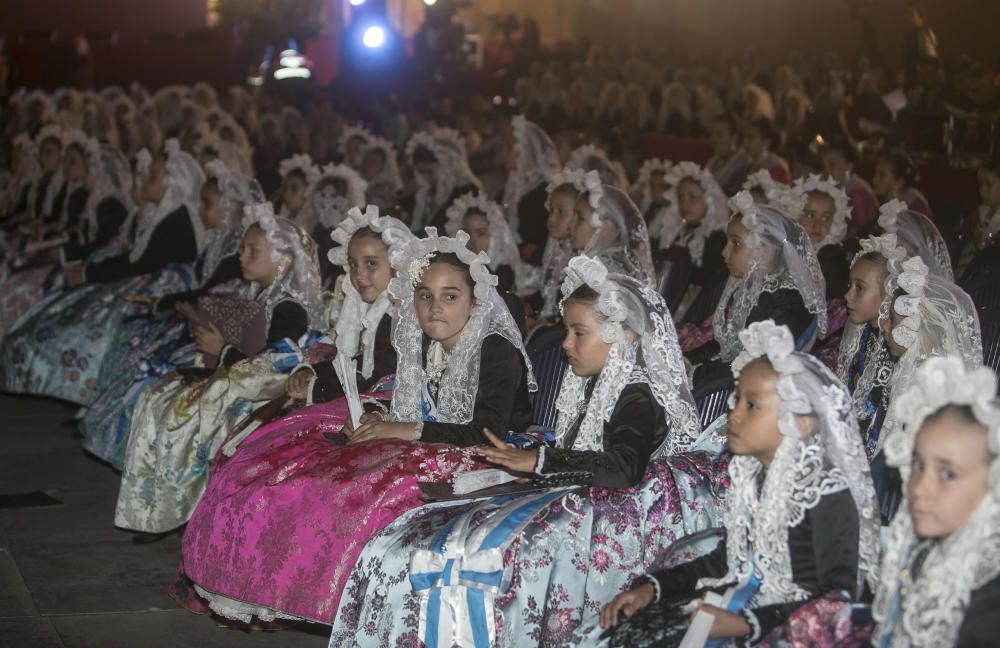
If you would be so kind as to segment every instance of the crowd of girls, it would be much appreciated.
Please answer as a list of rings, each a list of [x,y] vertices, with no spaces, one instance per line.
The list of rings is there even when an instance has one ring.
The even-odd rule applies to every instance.
[[[181,532],[180,567],[168,589],[180,605],[236,624],[317,623],[331,626],[330,646],[695,645],[860,646],[986,645],[999,629],[993,609],[1000,598],[997,461],[1000,427],[996,377],[984,364],[980,316],[994,316],[962,288],[991,280],[1000,218],[1000,169],[994,161],[979,168],[980,204],[959,247],[943,233],[904,153],[887,151],[875,165],[874,190],[853,171],[853,149],[830,143],[813,162],[792,167],[770,152],[774,124],[760,114],[742,121],[725,115],[708,124],[719,152],[706,163],[648,158],[634,173],[591,141],[568,151],[522,114],[505,121],[510,153],[497,174],[468,149],[478,139],[429,120],[409,137],[309,115],[235,88],[221,98],[208,86],[17,95],[0,207],[0,387],[8,393],[42,395],[74,403],[84,448],[122,473],[114,521],[141,545]],[[729,412],[707,421],[705,402],[729,396]],[[550,394],[555,423],[543,427],[544,392]],[[73,126],[77,109],[107,116]]]

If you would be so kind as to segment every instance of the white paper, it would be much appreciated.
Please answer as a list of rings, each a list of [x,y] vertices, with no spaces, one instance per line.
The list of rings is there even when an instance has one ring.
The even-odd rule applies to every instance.
[[[352,359],[347,359],[345,355],[338,354],[333,364],[337,375],[341,383],[348,405],[354,429],[361,427],[360,419],[364,411],[359,396],[356,378],[356,362]]]
[[[703,648],[707,642],[715,620],[714,616],[702,610],[696,614],[678,648]],[[732,594],[731,588],[724,598],[713,592],[709,592],[703,597],[702,602],[720,608],[725,609]]]
[[[456,495],[460,495],[483,489],[508,483],[516,480],[519,476],[511,474],[504,470],[498,469],[487,469],[460,473],[454,476],[453,481],[453,491]]]

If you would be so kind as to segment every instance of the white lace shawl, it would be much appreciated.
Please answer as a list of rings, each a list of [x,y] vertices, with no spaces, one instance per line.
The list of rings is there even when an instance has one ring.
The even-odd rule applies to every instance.
[[[489,335],[500,335],[522,353],[528,375],[529,391],[536,391],[537,387],[518,327],[496,290],[497,278],[488,271],[489,258],[485,253],[473,254],[467,247],[468,235],[460,230],[454,238],[438,236],[436,228],[427,227],[426,238],[415,239],[393,252],[391,261],[396,274],[390,284],[389,292],[397,302],[399,315],[393,332],[393,343],[398,355],[395,387],[392,398],[390,418],[394,421],[411,422],[422,420],[421,396],[424,386],[430,379],[424,365],[422,344],[423,336],[414,305],[414,287],[435,254],[452,253],[469,266],[474,283],[475,307],[455,346],[446,358],[446,365],[438,390],[437,414],[439,422],[468,423],[472,420],[480,376],[481,349],[484,341]]]
[[[669,433],[652,456],[660,457],[688,450],[701,434],[698,414],[688,381],[682,354],[673,325],[662,297],[646,284],[628,276],[610,273],[601,260],[581,255],[570,260],[562,290],[563,301],[581,285],[587,284],[600,295],[597,307],[605,318],[601,333],[602,340],[613,345],[589,400],[584,395],[590,377],[577,376],[570,367],[566,369],[557,402],[556,442],[561,448],[582,407],[586,409],[572,448],[580,450],[604,451],[604,426],[609,420],[624,388],[632,384],[646,384],[665,413]],[[625,334],[625,327],[635,333],[636,340],[630,343]]]
[[[969,371],[983,365],[982,335],[976,307],[966,292],[952,282],[932,274],[919,256],[913,256],[903,263],[897,281],[904,294],[896,298],[892,309],[904,318],[892,331],[893,339],[906,350],[897,363],[890,379],[890,406],[885,418],[879,440],[879,448],[883,447],[902,427],[909,414],[894,398],[904,392],[915,376],[917,367],[930,358],[944,356],[961,357]]]
[[[578,169],[586,172],[593,171],[597,172],[603,184],[613,186],[625,190],[629,187],[624,177],[624,172],[619,164],[612,161],[604,151],[590,144],[579,147],[572,152],[566,166],[570,169]]]
[[[90,168],[90,174],[94,181],[93,187],[89,193],[81,217],[82,225],[85,229],[85,235],[92,240],[97,234],[99,227],[97,211],[99,205],[106,199],[115,199],[123,205],[127,213],[131,213],[134,208],[131,192],[132,186],[132,175],[128,161],[118,148],[108,145],[100,145],[93,139],[88,145],[88,164]]]
[[[434,215],[450,198],[456,187],[472,184],[477,190],[481,190],[481,184],[469,167],[464,145],[459,134],[451,129],[440,129],[433,134],[422,132],[415,133],[407,144],[406,155],[412,166],[414,154],[419,146],[428,149],[436,158],[438,166],[435,186],[430,186],[421,175],[417,174],[417,191],[414,197],[414,206],[411,218],[411,230],[418,232],[431,221]]]
[[[369,129],[361,126],[351,125],[346,125],[337,141],[337,151],[343,158],[343,164],[357,170],[360,169],[360,164],[361,160],[360,155],[355,159],[348,159],[348,143],[353,139],[360,139],[364,141],[364,145],[359,149],[362,156],[364,149],[371,140],[372,134]]]
[[[353,359],[361,352],[363,356],[359,372],[366,378],[371,378],[374,368],[375,337],[382,318],[388,312],[395,320],[396,312],[388,290],[383,291],[372,304],[365,303],[349,278],[348,249],[351,239],[358,230],[366,227],[379,234],[383,243],[387,246],[390,259],[393,252],[415,238],[411,231],[398,219],[388,216],[380,216],[377,207],[369,205],[363,213],[357,208],[352,208],[338,227],[330,235],[336,245],[327,253],[330,262],[343,268],[346,277],[342,284],[345,296],[336,322],[336,335],[335,340],[338,351]]]
[[[681,180],[690,179],[698,183],[703,191],[707,210],[704,217],[685,237],[685,243],[694,264],[700,267],[703,262],[705,243],[712,232],[725,230],[730,213],[725,195],[714,176],[707,170],[692,162],[685,162],[676,163],[666,177],[668,188],[667,194],[668,208],[663,212],[659,237],[659,245],[661,249],[666,249],[677,243],[678,239],[688,226],[679,215],[677,190]]]
[[[954,280],[952,264],[947,245],[937,227],[923,214],[910,210],[905,202],[894,198],[881,206],[878,223],[884,232],[896,234],[900,245],[906,248],[910,256],[919,256],[933,273],[950,280]]]
[[[556,146],[542,128],[526,119],[523,115],[518,115],[511,120],[516,159],[515,167],[507,179],[504,190],[503,203],[510,228],[516,238],[519,227],[519,204],[524,195],[543,183],[548,182],[550,176],[559,170],[559,159]]]
[[[335,165],[331,164],[323,167],[315,182],[309,186],[303,208],[294,220],[308,232],[312,232],[318,225],[330,230],[337,227],[350,209],[365,206],[365,191],[368,185],[355,170],[343,164]],[[336,179],[342,180],[346,186],[346,193],[340,194],[332,182]]]
[[[246,205],[244,209],[243,229],[244,235],[249,227],[257,225],[263,230],[273,258],[278,264],[278,274],[271,284],[263,288],[253,281],[248,287],[249,297],[263,303],[269,325],[275,308],[284,301],[294,301],[306,311],[310,328],[325,331],[328,327],[327,316],[323,301],[316,242],[301,227],[289,220],[275,216],[270,202]]]
[[[541,269],[527,263],[521,258],[514,235],[499,205],[480,194],[468,193],[457,198],[447,210],[445,228],[448,235],[453,236],[462,229],[463,219],[470,210],[478,211],[487,217],[490,241],[487,253],[490,259],[490,268],[494,271],[502,265],[510,266],[515,276],[515,291],[522,294],[531,294],[539,289],[541,281]]]
[[[810,174],[809,176],[795,181],[791,191],[792,195],[804,201],[808,198],[809,193],[816,192],[822,193],[833,199],[835,211],[830,230],[827,235],[819,244],[815,246],[817,250],[827,245],[838,244],[843,241],[848,229],[848,221],[852,218],[852,213],[849,199],[843,188],[830,178],[824,178],[818,174]]]
[[[239,252],[242,244],[242,217],[245,206],[263,201],[263,193],[256,181],[235,170],[230,170],[222,160],[217,159],[209,162],[204,166],[207,177],[216,179],[220,190],[220,206],[223,211],[223,219],[217,227],[207,233],[208,242],[205,249],[201,275],[203,281],[208,281],[223,259]]]
[[[752,250],[751,259],[742,277],[730,277],[725,286],[713,318],[714,339],[720,344],[719,360],[730,362],[742,349],[739,334],[747,325],[747,317],[756,306],[762,293],[771,293],[790,288],[798,291],[807,310],[817,318],[817,331],[813,339],[821,339],[826,336],[827,318],[825,281],[814,249],[805,230],[773,205],[757,205],[748,191],[742,191],[729,202],[735,211],[742,216],[743,225],[750,231],[743,244]]]
[[[874,587],[878,580],[879,525],[875,494],[856,419],[850,415],[850,399],[842,383],[816,358],[794,350],[794,340],[788,328],[767,320],[752,324],[740,334],[743,350],[732,364],[737,380],[746,363],[765,356],[779,376],[777,390],[782,399],[777,426],[783,438],[768,469],[752,456],[733,456],[729,466],[731,480],[725,517],[728,574],[718,579],[702,578],[697,588],[747,583],[755,566],[762,586],[755,602],[759,606],[805,600],[811,595],[793,581],[787,531],[799,524],[823,496],[849,489],[859,517],[859,568]],[[815,421],[811,435],[805,432],[799,421],[807,417]],[[764,471],[762,486],[759,476]]]
[[[955,645],[972,592],[1000,575],[1000,410],[995,399],[997,381],[989,367],[971,369],[963,358],[954,355],[929,359],[917,369],[912,381],[896,401],[906,414],[906,425],[884,446],[888,463],[900,468],[904,485],[909,479],[912,453],[919,430],[929,416],[947,405],[969,405],[976,419],[987,429],[989,451],[992,457],[988,475],[989,484],[987,494],[968,521],[959,529],[943,540],[933,541],[917,576],[902,594],[894,625],[890,620],[900,592],[900,577],[904,571],[912,576],[912,551],[921,542],[914,530],[904,487],[904,500],[891,524],[882,564],[882,578],[873,606],[873,614],[877,622],[872,642],[881,646],[891,632],[891,648],[902,648]]]
[[[655,280],[655,273],[652,262],[649,237],[644,218],[635,204],[624,191],[615,186],[593,184],[600,181],[592,170],[585,177],[588,199],[593,208],[591,219],[596,231],[581,253],[585,255],[598,258],[610,271],[630,276],[639,281],[651,285]]]
[[[199,164],[190,154],[183,152],[177,139],[168,139],[164,146],[166,159],[164,182],[166,186],[166,191],[159,204],[145,203],[138,217],[135,234],[129,254],[129,260],[134,263],[142,257],[158,225],[179,207],[185,207],[195,236],[198,253],[202,251],[207,243],[205,231],[199,215],[200,191],[204,178],[204,174]]]

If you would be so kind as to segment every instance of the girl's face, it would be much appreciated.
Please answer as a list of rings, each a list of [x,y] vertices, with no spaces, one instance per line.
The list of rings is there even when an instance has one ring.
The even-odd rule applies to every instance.
[[[224,211],[221,205],[221,197],[217,188],[213,182],[204,182],[200,191],[200,208],[199,212],[202,223],[206,230],[212,230],[218,227],[222,222],[224,215]]]
[[[361,161],[361,174],[366,181],[370,182],[376,179],[382,172],[386,164],[385,153],[380,149],[373,148],[366,151],[363,155]]]
[[[739,217],[733,217],[726,228],[727,243],[722,252],[725,263],[732,277],[739,278],[744,275],[750,263],[752,252],[744,243],[745,239],[749,233]]]
[[[823,174],[832,177],[836,182],[841,183],[845,182],[850,172],[850,165],[842,153],[834,150],[827,150],[822,153]]]
[[[729,414],[728,447],[733,454],[753,456],[759,460],[764,466],[768,466],[782,440],[777,424],[779,409],[782,402],[777,390],[779,376],[767,362],[761,359],[756,359],[745,366],[740,375],[735,390],[735,405]]]
[[[261,228],[255,225],[250,227],[245,234],[242,249],[240,255],[240,262],[244,279],[250,282],[256,282],[262,286],[269,286],[275,279],[279,270],[277,262],[274,260],[264,232]]]
[[[547,221],[548,235],[557,240],[565,240],[570,238],[573,228],[575,216],[574,211],[576,200],[575,195],[567,191],[555,190],[550,197],[550,209]]]
[[[937,417],[925,422],[918,433],[912,458],[911,472],[907,485],[908,505],[915,533],[922,538],[944,539],[962,527],[974,513],[987,493],[990,455],[987,443],[986,430],[980,425],[968,422],[954,413],[946,412]]]
[[[372,303],[386,290],[393,275],[388,256],[388,248],[381,240],[368,236],[352,238],[348,246],[348,256],[349,276],[352,284],[366,303]]]
[[[884,298],[884,284],[886,276],[885,266],[872,260],[863,258],[856,261],[850,271],[850,279],[849,288],[845,296],[846,306],[851,322],[856,325],[867,323],[876,324],[879,317],[879,308]]]
[[[678,211],[683,221],[690,224],[695,224],[699,222],[706,216],[708,208],[704,191],[699,183],[690,179],[683,179],[678,184],[677,191]]]
[[[448,263],[438,262],[430,265],[424,272],[415,289],[414,297],[417,316],[423,331],[431,338],[441,343],[445,350],[450,352],[457,342],[461,333],[473,312],[474,304],[472,289],[463,273]]]
[[[570,300],[564,304],[564,321],[566,332],[562,345],[567,357],[567,362],[576,375],[585,377],[597,375],[603,370],[612,345],[601,340],[600,333],[604,319],[597,310],[596,304]]]
[[[1000,206],[1000,176],[986,169],[980,169],[978,172],[978,179],[980,198],[982,203],[990,207],[995,207]]]
[[[143,183],[141,191],[143,200],[150,203],[159,204],[162,200],[166,192],[165,177],[165,165],[162,157],[157,157],[152,160],[149,167],[148,173]]]
[[[86,175],[86,165],[82,154],[77,146],[68,146],[63,155],[63,174],[67,181],[82,181]]]
[[[487,217],[479,211],[470,211],[463,217],[462,224],[462,229],[468,233],[470,237],[467,247],[474,253],[484,252],[488,252],[490,240],[489,225]]]
[[[427,185],[432,187],[436,186],[436,182],[438,167],[438,163],[430,161],[422,161],[414,163],[414,171],[416,175],[424,181]]]
[[[903,182],[893,174],[892,166],[884,158],[877,161],[872,181],[872,187],[877,196],[884,200],[888,200],[896,197],[903,188]]]
[[[592,239],[597,229],[591,222],[591,218],[593,211],[586,194],[585,194],[576,201],[574,212],[575,225],[572,231],[570,240],[571,246],[575,251],[580,251],[584,250]]]
[[[808,193],[805,207],[800,222],[807,233],[813,246],[819,245],[826,237],[830,233],[836,212],[834,200],[826,193],[814,191]]]
[[[903,321],[904,317],[895,311],[895,298],[890,308],[889,317],[881,320],[880,325],[884,340],[890,353],[894,358],[899,359],[904,355],[906,348],[896,342],[892,335],[892,331]]]
[[[288,173],[282,181],[281,190],[282,205],[288,209],[289,213],[296,214],[300,211],[304,204],[306,191],[306,182],[298,173]]]
[[[743,143],[744,150],[747,156],[752,160],[756,160],[760,158],[767,149],[767,143],[764,139],[759,129],[755,127],[751,127],[745,131]]]
[[[61,162],[62,154],[61,146],[53,138],[47,138],[40,144],[38,152],[38,163],[43,173],[53,172],[58,169]]]

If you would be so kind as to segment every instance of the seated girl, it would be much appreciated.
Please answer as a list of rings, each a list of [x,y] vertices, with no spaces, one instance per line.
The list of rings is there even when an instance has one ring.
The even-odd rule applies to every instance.
[[[933,273],[946,279],[953,280],[953,267],[947,244],[938,229],[928,217],[918,212],[910,210],[902,200],[894,199],[880,207],[880,214],[878,218],[878,224],[883,233],[895,233],[900,245],[906,249],[909,256],[919,256]]]
[[[68,267],[64,272],[64,284],[70,287],[84,281],[88,284],[77,289],[56,292],[36,304],[10,327],[0,347],[0,364],[4,365],[3,386],[6,391],[44,395],[86,405],[92,403],[98,375],[112,337],[128,325],[134,307],[120,297],[138,294],[162,294],[190,288],[191,278],[190,267],[208,241],[197,210],[198,196],[205,175],[193,157],[181,151],[177,140],[168,140],[163,154],[154,159],[147,154],[140,156],[141,196],[145,204],[137,211],[132,213],[123,227],[128,239],[123,251],[109,255],[94,255],[82,264]]]
[[[344,424],[348,416],[344,399],[309,408],[254,431],[212,477],[186,531],[182,551],[182,571],[217,612],[232,618],[291,616],[331,623],[351,569],[365,543],[394,519],[421,504],[418,481],[447,483],[454,473],[475,468],[474,450],[457,448],[487,441],[483,429],[524,431],[531,422],[527,390],[535,388],[516,326],[495,289],[496,278],[487,271],[488,257],[467,250],[468,235],[460,231],[455,238],[440,237],[430,228],[426,239],[414,239],[389,255],[395,274],[388,290],[399,306],[392,339],[398,355],[394,389],[386,380],[372,388],[372,396],[383,399],[391,392],[391,406],[385,421],[367,414],[359,428]],[[175,589],[175,595],[194,610],[201,605],[183,580]],[[344,524],[343,520],[365,520],[364,524]]]
[[[13,232],[14,228],[26,220],[29,212],[29,198],[32,186],[40,174],[34,144],[29,136],[24,133],[18,133],[11,142],[10,178],[0,197],[0,228],[8,233]]]
[[[916,187],[919,177],[918,169],[912,158],[903,149],[892,149],[878,154],[872,179],[872,187],[881,203],[897,199],[905,203],[909,210],[922,214],[933,222],[934,216],[927,199]]]
[[[465,147],[458,132],[448,129],[439,129],[432,135],[425,132],[414,133],[407,144],[406,156],[413,171],[416,183],[416,191],[401,201],[401,209],[407,214],[411,230],[415,232],[422,232],[425,227],[443,225],[446,209],[458,196],[481,189],[480,183],[468,165]]]
[[[995,644],[1000,628],[996,611],[1000,601],[1000,528],[997,475],[1000,449],[1000,411],[996,403],[997,379],[988,368],[970,369],[962,358],[947,356],[927,360],[917,370],[908,388],[891,405],[905,422],[900,432],[886,443],[887,462],[901,470],[906,486],[903,504],[890,527],[873,614],[877,623],[872,645],[891,647],[916,646],[983,646]]]
[[[565,268],[573,253],[570,242],[575,224],[575,210],[576,202],[586,189],[584,182],[584,172],[566,169],[551,175],[547,188],[548,196],[545,204],[548,212],[547,225],[548,234],[542,260],[542,275],[540,281],[540,294],[538,298],[528,301],[534,309],[536,319],[549,319],[558,315],[559,293]]]
[[[730,275],[715,312],[713,323],[714,339],[684,354],[692,365],[705,364],[696,374],[697,382],[715,383],[714,377],[728,385],[728,365],[743,350],[739,332],[754,322],[770,319],[791,329],[797,350],[809,351],[816,340],[824,339],[827,326],[825,282],[813,247],[805,230],[774,205],[757,205],[748,192],[741,192],[729,202],[734,212],[727,228],[728,242],[723,253]]]
[[[625,192],[613,186],[600,184],[600,179],[592,170],[584,176],[585,192],[577,199],[575,207],[575,224],[572,230],[570,244],[574,251],[600,260],[610,271],[627,275],[651,287],[655,281],[655,273],[651,258],[648,234],[641,213]]]
[[[327,256],[331,248],[331,233],[345,217],[350,209],[363,207],[365,203],[365,192],[367,184],[356,171],[345,165],[325,165],[312,185],[308,188],[304,204],[294,222],[311,235],[317,243],[322,278],[325,286],[332,286],[339,275],[340,268],[330,263]]]
[[[847,239],[863,236],[866,226],[875,222],[878,216],[878,200],[870,185],[862,178],[855,173],[857,154],[850,142],[843,138],[838,138],[827,143],[820,153],[822,160],[822,174],[840,184],[848,196],[852,209],[852,218],[848,228]]]
[[[846,192],[829,178],[824,179],[816,173],[796,181],[791,190],[791,196],[804,203],[799,221],[806,231],[815,250],[826,282],[827,301],[842,298],[848,289],[849,266],[847,253],[842,243],[846,235],[851,214],[849,202]]]
[[[663,213],[669,208],[669,202],[667,196],[668,186],[666,176],[672,168],[672,162],[656,158],[651,158],[644,161],[638,172],[638,179],[629,191],[631,198],[638,205],[650,234],[651,248],[659,250],[658,238],[662,228]]]
[[[281,161],[278,170],[281,180],[279,199],[277,203],[279,216],[292,221],[296,221],[299,213],[304,206],[308,189],[318,180],[320,173],[318,168],[308,154],[297,154]]]
[[[525,252],[525,257],[533,263],[538,263],[545,248],[549,195],[547,188],[551,177],[560,170],[560,161],[556,147],[546,132],[538,125],[529,121],[521,114],[512,118],[511,127],[513,138],[512,165],[505,183],[502,204],[506,206],[506,219],[518,242],[522,242],[534,248],[532,252]]]
[[[387,214],[394,210],[400,192],[403,188],[403,184],[398,167],[395,148],[389,140],[379,137],[372,137],[365,145],[362,151],[360,168],[358,169],[367,186],[365,197],[368,204],[376,206],[383,213]]]
[[[869,430],[864,442],[872,456],[872,473],[884,523],[891,520],[899,504],[901,485],[897,473],[886,466],[882,448],[902,427],[902,410],[892,408],[892,403],[896,396],[902,393],[913,378],[916,367],[930,357],[953,355],[962,359],[970,369],[981,366],[983,361],[982,337],[976,308],[967,294],[952,282],[931,273],[920,257],[911,257],[902,263],[891,305],[880,321],[882,332],[888,351],[897,361],[888,383],[890,405],[881,430]]]
[[[199,216],[210,241],[195,263],[193,279],[198,288],[157,297],[143,294],[126,296],[128,300],[147,307],[152,315],[139,328],[123,327],[110,341],[95,389],[96,397],[80,423],[84,448],[121,469],[134,407],[145,388],[161,377],[194,360],[195,348],[189,331],[188,318],[197,310],[199,301],[207,298],[232,294],[243,283],[239,255],[243,237],[241,222],[244,206],[260,202],[263,194],[255,182],[237,172],[229,170],[221,160],[214,160],[205,165],[206,181],[202,184]]]
[[[872,485],[857,429],[848,412],[849,400],[842,384],[815,358],[794,350],[794,336],[786,327],[767,321],[754,323],[740,333],[743,349],[732,365],[738,379],[728,423],[728,446],[734,456],[729,465],[731,486],[727,494],[726,536],[710,554],[637,580],[632,589],[616,597],[601,610],[600,622],[609,646],[679,646],[693,616],[708,614],[709,638],[754,643],[781,633],[790,614],[806,603],[839,591],[858,594],[859,571],[875,582],[879,546]],[[728,602],[717,606],[702,599],[703,592],[729,592]],[[832,645],[829,638],[811,637],[813,645]]]
[[[225,338],[214,323],[192,325],[197,349],[204,355],[217,357],[219,369],[213,372],[206,370],[185,370],[168,375],[147,389],[139,399],[131,425],[115,519],[116,526],[151,533],[167,532],[185,523],[205,487],[208,466],[237,419],[284,391],[287,372],[297,365],[310,341],[309,329],[325,328],[325,314],[322,307],[315,244],[295,223],[274,217],[270,203],[247,206],[242,250],[240,260],[248,299],[247,310],[261,310],[266,328],[264,349],[240,349]]]
[[[28,214],[34,228],[52,219],[57,197],[62,190],[65,181],[62,172],[62,128],[54,124],[48,124],[40,129],[34,138],[35,148],[39,170],[39,174],[29,191],[28,202]]]
[[[585,144],[572,151],[566,164],[566,168],[582,170],[586,173],[593,171],[598,174],[601,184],[612,186],[625,190],[628,186],[623,168],[620,163],[612,161],[605,151],[591,144]]]
[[[331,263],[340,267],[348,279],[343,282],[344,297],[337,318],[335,337],[337,352],[357,361],[357,388],[360,394],[366,392],[381,380],[395,372],[398,357],[392,345],[392,323],[396,312],[387,289],[394,273],[389,259],[394,250],[399,250],[415,236],[396,218],[380,215],[376,207],[368,206],[365,212],[353,207],[330,236],[335,244],[328,254]],[[286,391],[290,397],[310,405],[332,401],[343,396],[343,387],[335,372],[332,360],[305,366],[295,369],[289,378]]]

